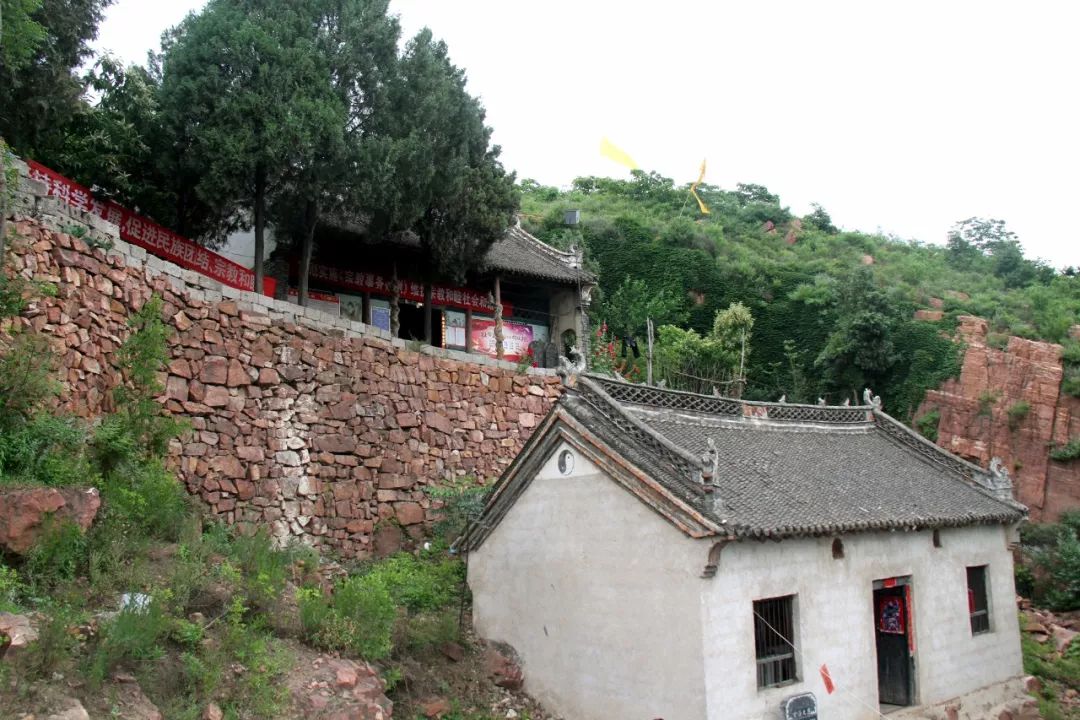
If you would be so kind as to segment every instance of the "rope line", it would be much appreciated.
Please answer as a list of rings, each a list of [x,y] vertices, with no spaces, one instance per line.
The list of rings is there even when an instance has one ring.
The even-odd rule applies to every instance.
[[[804,655],[799,649],[754,609],[754,615],[789,646],[802,663],[804,668],[812,667],[812,663],[807,663]],[[880,710],[880,706],[875,707],[867,703],[853,693],[841,690],[837,685],[834,692],[847,696],[854,700],[860,705],[872,711],[877,718],[885,719],[885,717]]]

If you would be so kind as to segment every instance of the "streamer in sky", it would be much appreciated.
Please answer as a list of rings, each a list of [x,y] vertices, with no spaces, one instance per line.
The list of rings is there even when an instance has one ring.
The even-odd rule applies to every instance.
[[[691,185],[690,192],[698,203],[701,213],[706,215],[710,214],[710,210],[696,192],[696,188],[701,184],[704,178],[706,170],[706,162],[703,158],[698,179]]]
[[[600,153],[605,157],[632,170],[639,169],[637,163],[624,151],[620,148],[614,145],[608,138],[604,137],[601,141],[600,146]]]

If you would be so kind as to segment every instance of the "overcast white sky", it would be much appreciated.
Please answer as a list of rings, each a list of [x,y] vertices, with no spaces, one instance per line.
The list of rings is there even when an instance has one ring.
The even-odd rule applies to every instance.
[[[709,159],[707,181],[728,189],[742,181],[765,184],[798,214],[821,202],[840,226],[941,243],[953,222],[974,215],[1005,219],[1031,254],[1060,266],[1080,264],[1077,200],[1080,195],[1080,96],[1078,92],[1080,4],[1065,2],[747,2],[670,0],[662,3],[632,3],[621,0],[391,0],[408,36],[426,24],[448,43],[454,62],[467,69],[471,91],[483,98],[507,167],[546,184],[566,186],[578,175],[628,176],[624,169],[599,155],[599,140],[607,135],[644,167],[685,182],[693,179],[703,158]],[[97,44],[132,62],[142,62],[163,32],[204,0],[119,0],[108,11]]]

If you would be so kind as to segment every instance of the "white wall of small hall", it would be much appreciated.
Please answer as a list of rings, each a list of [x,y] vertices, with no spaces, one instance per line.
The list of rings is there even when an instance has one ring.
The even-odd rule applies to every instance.
[[[469,581],[473,595],[474,624],[481,637],[509,643],[522,655],[526,689],[548,709],[570,720],[646,719],[699,720],[705,716],[702,652],[701,573],[708,547],[692,541],[575,450],[575,469],[568,477],[558,473],[557,456],[564,447],[557,449],[489,537],[469,558]]]
[[[941,548],[934,548],[931,531],[870,533],[843,536],[844,558],[833,559],[831,538],[733,543],[722,550],[717,576],[706,584],[701,596],[708,720],[781,719],[780,702],[793,694],[810,691],[817,696],[821,717],[833,720],[870,720],[878,717],[877,665],[874,630],[873,582],[878,579],[912,576],[915,637],[916,704],[932,705],[1020,675],[1022,666],[1011,553],[1008,549],[1009,529],[999,525],[940,530]],[[758,691],[754,658],[753,600],[796,593],[797,683]],[[987,564],[992,631],[972,636],[968,611],[966,567]],[[827,694],[818,668],[826,663],[837,690]]]

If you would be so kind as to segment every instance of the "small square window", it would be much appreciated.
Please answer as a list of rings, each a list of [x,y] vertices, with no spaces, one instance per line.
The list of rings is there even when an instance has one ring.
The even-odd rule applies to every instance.
[[[795,595],[774,598],[754,601],[753,605],[756,661],[757,667],[757,685],[759,689],[784,685],[797,680],[796,668],[793,607]]]
[[[967,591],[971,630],[973,635],[990,632],[991,630],[989,607],[989,599],[987,583],[987,575],[988,565],[967,567]]]

